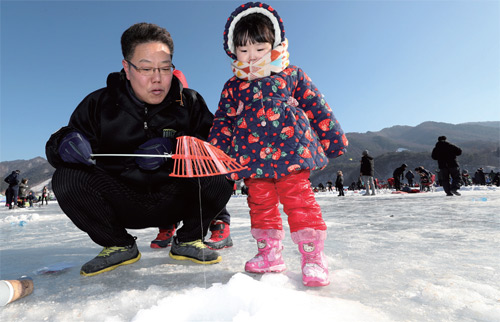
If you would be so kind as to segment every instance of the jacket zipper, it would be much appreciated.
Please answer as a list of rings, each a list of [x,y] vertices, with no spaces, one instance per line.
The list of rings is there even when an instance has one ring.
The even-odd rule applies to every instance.
[[[144,110],[145,112],[145,119],[147,120],[148,111],[148,109],[146,106]],[[147,130],[148,128],[148,126],[147,121],[145,121],[144,122],[144,129]]]

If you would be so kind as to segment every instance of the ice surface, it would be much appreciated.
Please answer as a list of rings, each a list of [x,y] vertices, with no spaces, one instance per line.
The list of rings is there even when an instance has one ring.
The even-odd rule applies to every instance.
[[[250,234],[250,224],[245,196],[233,196],[227,206],[232,216],[231,231],[234,247],[220,251],[224,261],[214,265],[202,265],[169,259],[167,250],[150,249],[148,244],[156,235],[156,229],[130,230],[137,240],[142,256],[141,261],[92,277],[79,276],[79,268],[101,250],[63,214],[56,202],[51,202],[48,206],[11,210],[0,208],[0,279],[15,279],[27,274],[34,279],[35,289],[31,295],[0,308],[1,321],[242,321],[500,321],[500,189],[496,187],[463,187],[461,197],[448,197],[440,190],[430,193],[392,194],[386,189],[373,198],[349,191],[343,199],[331,193],[318,193],[317,198],[328,226],[328,238],[324,249],[329,261],[331,285],[321,288],[306,288],[301,283],[300,254],[291,240],[287,225],[284,255],[288,270],[281,274],[252,275],[244,272],[244,262],[256,254],[256,244]]]

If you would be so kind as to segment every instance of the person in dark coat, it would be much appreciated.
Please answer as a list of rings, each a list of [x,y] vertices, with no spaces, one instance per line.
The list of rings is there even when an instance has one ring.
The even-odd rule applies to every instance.
[[[414,175],[412,171],[410,170],[408,170],[405,176],[407,180],[409,188],[410,187],[414,186],[413,185],[413,180],[415,176]]]
[[[492,185],[494,185],[498,187],[499,185],[500,187],[500,172],[496,172],[492,180]]]
[[[337,171],[337,177],[335,182],[335,186],[339,193],[338,196],[344,196],[344,183],[343,174],[341,170]]]
[[[375,189],[373,177],[374,175],[374,159],[370,156],[368,151],[364,150],[362,153],[362,157],[360,163],[361,163],[360,168],[360,175],[365,185],[366,191],[364,195],[367,196],[376,194]],[[371,188],[371,193],[369,192]]]
[[[24,208],[27,200],[29,191],[28,180],[27,178],[23,178],[21,181],[21,183],[19,185],[19,196],[20,202],[18,206]]]
[[[5,182],[9,184],[9,185],[6,191],[6,203],[9,207],[9,209],[13,209],[17,206],[17,202],[19,190],[19,185],[20,181],[19,178],[20,170],[15,170],[8,176],[4,179]]]
[[[474,180],[476,185],[486,185],[485,173],[484,172],[483,168],[478,168],[474,175]]]
[[[441,175],[440,183],[442,186],[447,196],[460,195],[458,191],[460,187],[460,172],[459,165],[456,158],[462,154],[462,150],[455,145],[447,141],[446,136],[440,136],[433,150],[431,155],[433,159],[438,161],[438,165]]]
[[[194,90],[183,88],[180,80],[173,75],[174,65],[172,59],[174,51],[173,41],[168,31],[154,24],[138,23],[130,27],[122,34],[121,41],[123,57],[121,71],[109,74],[106,87],[91,93],[79,104],[71,116],[69,123],[51,136],[46,145],[46,153],[49,163],[56,168],[52,180],[52,187],[61,208],[77,227],[86,232],[93,241],[104,248],[99,255],[82,266],[81,275],[90,276],[111,270],[121,265],[135,263],[141,256],[134,237],[127,232],[126,228],[168,227],[182,220],[183,226],[178,229],[169,254],[174,260],[190,260],[197,263],[208,264],[220,262],[221,258],[217,252],[209,249],[202,241],[211,222],[224,207],[232,194],[233,182],[222,175],[197,178],[184,178],[172,177],[173,160],[165,157],[145,157],[141,155],[163,156],[176,150],[177,136],[191,136],[205,141],[212,125],[213,117],[201,95]],[[103,156],[92,159],[91,154],[121,154],[124,156]]]
[[[404,171],[406,170],[407,166],[406,164],[402,164],[402,165],[394,170],[393,174],[394,182],[394,186],[397,192],[401,190],[401,182],[404,178]]]

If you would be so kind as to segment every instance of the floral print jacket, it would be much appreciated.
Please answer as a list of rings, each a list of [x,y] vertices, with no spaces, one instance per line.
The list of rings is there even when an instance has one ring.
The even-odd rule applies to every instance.
[[[279,179],[295,171],[306,169],[313,170],[325,168],[329,158],[335,158],[345,153],[348,142],[340,125],[322,95],[302,69],[291,65],[279,73],[253,81],[247,81],[234,77],[227,81],[223,89],[208,140],[212,144],[235,159],[247,169],[230,174],[233,180],[245,178],[270,178]]]

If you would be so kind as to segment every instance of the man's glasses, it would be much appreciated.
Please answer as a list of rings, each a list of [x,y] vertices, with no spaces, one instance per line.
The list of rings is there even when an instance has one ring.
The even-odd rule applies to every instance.
[[[173,70],[175,70],[175,66],[172,64],[171,66],[167,66],[156,68],[140,68],[136,66],[128,60],[126,60],[129,65],[130,65],[138,72],[142,75],[146,76],[150,76],[154,75],[155,71],[158,70],[161,75],[168,75],[172,74]]]

